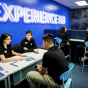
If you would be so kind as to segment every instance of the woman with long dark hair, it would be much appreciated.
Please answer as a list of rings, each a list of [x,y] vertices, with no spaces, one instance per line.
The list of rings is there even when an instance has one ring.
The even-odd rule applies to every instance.
[[[12,36],[6,33],[4,33],[1,35],[0,42],[0,59],[4,62],[17,61],[25,60],[22,58],[9,58],[9,56],[15,55],[25,57],[23,56],[27,56],[28,55],[23,55],[19,53],[14,52],[11,48],[11,42]]]
[[[62,43],[64,44],[65,49],[64,54],[65,52],[65,55],[69,54],[69,50],[70,46],[69,40],[66,28],[65,26],[62,26],[60,30],[60,34],[56,37],[58,37],[62,39]]]

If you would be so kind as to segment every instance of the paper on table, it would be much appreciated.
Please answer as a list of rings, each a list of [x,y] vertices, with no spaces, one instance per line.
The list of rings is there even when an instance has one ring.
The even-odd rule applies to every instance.
[[[0,77],[4,76],[5,75],[7,75],[11,72],[1,67],[0,68]],[[1,76],[1,75],[2,75],[3,76]]]
[[[21,61],[17,61],[17,62],[13,64],[19,66],[24,64],[23,63],[22,61]]]
[[[36,60],[32,57],[25,57],[24,59],[27,61]]]
[[[23,61],[15,61],[9,64],[17,67],[24,65],[22,64],[24,64]]]
[[[16,67],[22,66],[24,63],[23,61],[15,61],[9,64],[12,65]],[[24,60],[29,61],[36,60],[32,57],[24,57]]]
[[[4,75],[1,71],[0,74],[0,78],[4,76]]]

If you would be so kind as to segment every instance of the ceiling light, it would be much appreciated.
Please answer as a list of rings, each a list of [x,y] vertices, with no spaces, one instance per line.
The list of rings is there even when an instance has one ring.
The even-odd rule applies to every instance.
[[[57,6],[51,5],[47,5],[46,4],[45,9],[50,10],[57,10],[59,8]]]
[[[38,2],[38,0],[18,0],[21,2],[30,4],[34,4]]]
[[[82,6],[88,5],[86,1],[79,1],[75,2],[77,5]]]

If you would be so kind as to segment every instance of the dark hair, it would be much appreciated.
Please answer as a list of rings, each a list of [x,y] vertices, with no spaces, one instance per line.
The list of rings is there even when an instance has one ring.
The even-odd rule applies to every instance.
[[[50,44],[54,43],[54,41],[53,34],[49,33],[46,34],[42,37],[41,38],[45,41],[49,42]]]
[[[64,35],[62,36],[65,36],[65,26],[62,26],[60,30],[60,33]]]
[[[3,33],[1,36],[0,41],[0,45],[3,45],[3,40],[7,38],[9,35],[12,39],[12,36],[6,33]]]
[[[3,43],[4,39],[8,38],[9,35],[12,39],[12,36],[6,33],[3,33],[1,36],[0,41],[0,45],[3,46]],[[11,51],[12,51],[11,46],[11,42],[9,45],[7,45]],[[12,57],[12,52],[11,52],[10,53]]]
[[[29,29],[28,31],[27,29],[26,34],[30,33],[32,36],[32,33]]]
[[[60,30],[61,33],[65,33],[65,26],[62,26]]]

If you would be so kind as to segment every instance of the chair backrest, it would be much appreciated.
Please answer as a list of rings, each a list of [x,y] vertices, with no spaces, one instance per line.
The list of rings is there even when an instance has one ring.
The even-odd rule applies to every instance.
[[[62,42],[62,39],[61,39],[57,37],[56,36],[56,41],[58,44]]]
[[[60,48],[60,44],[62,41],[60,38],[56,37],[56,41],[59,45],[59,49]]]
[[[88,48],[88,41],[86,41],[85,44]]]
[[[86,48],[85,46],[85,50],[84,57],[86,52],[87,54],[88,52],[88,41],[86,41],[85,44]]]
[[[71,63],[69,65],[69,70],[65,72],[60,76],[60,80],[62,81],[66,81],[68,78],[70,74],[72,69],[73,69],[74,65],[75,64]]]
[[[13,51],[17,52],[18,53],[22,53],[21,46],[21,44],[16,44],[12,46]]]

